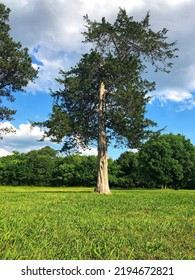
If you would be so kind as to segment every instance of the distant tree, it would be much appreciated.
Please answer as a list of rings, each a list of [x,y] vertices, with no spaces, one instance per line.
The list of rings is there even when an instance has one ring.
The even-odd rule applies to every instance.
[[[120,187],[119,179],[121,175],[121,172],[120,167],[117,162],[118,161],[111,159],[113,158],[109,158],[108,161],[108,171],[109,177],[108,175],[109,183],[110,187]]]
[[[77,155],[72,155],[60,159],[60,164],[58,164],[57,168],[54,169],[54,174],[53,178],[54,182],[58,180],[58,184],[67,186],[72,185],[72,186],[79,185],[80,185],[81,179],[80,167],[81,165],[81,157]]]
[[[135,188],[139,186],[140,186],[140,177],[139,172],[138,157],[138,153],[134,153],[134,152],[129,151],[121,154],[119,158],[117,159],[117,163],[120,169],[119,178],[118,177],[119,185],[122,187],[131,188]]]
[[[190,189],[195,189],[195,146],[194,146],[193,161],[193,166],[190,178],[188,178],[187,182],[186,180],[185,188]]]
[[[194,148],[189,139],[188,141],[183,135],[166,134],[151,139],[144,144],[139,154],[140,167],[141,169],[143,178],[150,184],[157,187],[161,186],[164,188],[167,186],[172,186],[177,189],[179,187],[185,187],[188,182],[191,181],[192,177],[193,171],[195,167],[193,157],[194,159]]]
[[[56,157],[58,153],[58,151],[54,149],[49,146],[46,146],[42,148],[38,150],[37,149],[38,154],[44,156],[48,156],[50,158],[56,158]]]
[[[193,165],[192,171],[192,175],[190,179],[190,181],[189,179],[186,185],[186,188],[191,189],[195,189],[195,145],[194,148],[192,159]]]
[[[171,134],[167,134],[161,137],[164,137],[171,147],[173,153],[172,157],[176,160],[181,167],[183,174],[183,180],[178,182],[173,177],[173,187],[174,185],[177,189],[177,186],[185,187],[188,183],[192,181],[193,171],[194,173],[195,167],[195,148],[188,138],[187,140],[184,135],[178,134],[177,135]]]
[[[11,120],[16,111],[8,108],[7,106],[3,105],[3,101],[6,99],[11,102],[15,101],[14,93],[20,91],[24,91],[24,87],[27,86],[29,81],[33,81],[37,76],[38,72],[32,66],[32,61],[28,53],[28,48],[22,48],[21,42],[15,42],[12,38],[9,33],[10,29],[9,21],[9,17],[10,9],[5,6],[4,4],[0,3],[0,121],[7,120]]]
[[[28,185],[43,186],[47,186],[51,184],[52,176],[55,163],[55,157],[56,151],[49,147],[45,147],[39,150],[33,150],[26,154],[26,169],[27,183]]]
[[[51,185],[54,167],[56,159],[57,151],[48,146],[38,150],[34,150],[27,153],[20,153],[16,151],[13,152],[12,155],[0,158],[0,184],[5,185],[33,185],[38,186],[42,185],[46,186]]]
[[[140,22],[134,21],[133,17],[129,17],[124,9],[120,9],[116,20],[113,24],[108,22],[103,17],[101,22],[93,21],[89,20],[88,16],[85,17],[87,30],[84,34],[85,38],[85,42],[89,42],[92,47],[90,53],[83,55],[79,63],[68,72],[60,71],[62,77],[57,80],[62,87],[57,91],[52,93],[54,100],[52,113],[47,121],[38,125],[46,128],[45,136],[50,136],[54,142],[63,142],[63,150],[69,150],[77,148],[81,146],[85,148],[95,142],[98,142],[98,168],[97,185],[94,192],[103,193],[110,193],[108,178],[108,160],[107,151],[110,142],[115,139],[119,145],[124,144],[132,148],[138,148],[142,140],[146,139],[150,136],[151,132],[148,128],[156,124],[154,122],[144,117],[146,110],[146,105],[150,98],[147,93],[155,88],[155,83],[142,78],[142,74],[145,70],[148,62],[155,66],[155,70],[160,70],[168,72],[171,66],[170,59],[175,57],[175,42],[171,43],[167,43],[167,28],[155,33],[150,27],[149,18],[149,14]]]
[[[97,165],[98,161],[97,160],[97,156],[81,156],[81,163],[79,167],[79,171],[81,175],[81,179],[80,184],[83,186],[95,186],[95,185],[97,181]]]
[[[0,158],[0,184],[5,185],[15,185],[13,186],[21,185],[25,185],[26,183],[26,169],[25,158],[25,154],[20,153],[16,151],[14,151],[13,154],[5,157]]]
[[[96,179],[97,161],[97,157],[93,156],[86,156],[72,155],[68,155],[70,156],[62,157],[56,159],[53,175],[52,183],[55,187],[55,185],[76,186],[94,186],[95,184]]]

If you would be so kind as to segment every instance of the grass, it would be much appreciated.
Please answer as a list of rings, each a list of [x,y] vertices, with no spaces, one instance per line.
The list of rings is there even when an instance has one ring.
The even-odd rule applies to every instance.
[[[5,260],[33,259],[38,260],[45,259],[50,260],[73,260],[110,259],[114,260],[121,259],[194,259],[195,255],[194,233],[195,229],[195,192],[185,190],[143,190],[113,191],[113,195],[96,195],[91,188],[59,188],[13,187],[0,187],[0,259]]]

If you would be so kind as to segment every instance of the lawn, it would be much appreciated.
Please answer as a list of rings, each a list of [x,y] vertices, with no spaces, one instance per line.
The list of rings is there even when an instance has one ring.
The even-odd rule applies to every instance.
[[[87,188],[12,187],[0,187],[0,260],[7,260],[32,259],[39,260],[44,259],[51,260],[77,260],[106,259],[110,260],[125,259],[194,259],[195,255],[194,233],[195,229],[195,191],[181,190],[177,191],[171,190],[143,190],[113,191],[113,195],[100,195],[93,193],[93,189]]]

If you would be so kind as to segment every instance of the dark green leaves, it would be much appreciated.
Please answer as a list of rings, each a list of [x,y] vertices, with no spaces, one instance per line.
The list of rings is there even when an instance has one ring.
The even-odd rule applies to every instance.
[[[175,43],[168,43],[166,35],[168,30],[165,28],[158,32],[154,32],[150,27],[149,18],[149,12],[141,22],[134,21],[133,17],[129,17],[124,9],[120,9],[114,24],[110,23],[104,18],[99,22],[90,20],[88,16],[84,16],[87,30],[83,34],[85,38],[84,42],[92,44],[92,48],[90,52],[83,55],[78,64],[69,71],[65,72],[61,70],[61,78],[57,79],[62,89],[52,93],[54,99],[53,108],[53,112],[49,120],[42,125],[48,128],[46,135],[64,143],[64,149],[69,149],[74,148],[79,145],[85,147],[90,144],[97,141],[98,131],[98,120],[99,104],[102,104],[103,111],[101,115],[101,119],[106,127],[106,142],[109,144],[111,140],[115,139],[119,145],[124,144],[132,148],[138,148],[143,140],[146,140],[152,133],[150,127],[156,124],[152,121],[145,118],[146,109],[146,105],[149,101],[148,93],[155,89],[155,83],[147,80],[143,79],[142,75],[146,69],[149,62],[154,65],[156,70],[168,71],[172,64],[171,59],[175,57]],[[103,83],[105,90],[104,94],[104,99],[100,101],[99,92],[100,84]]]
[[[21,42],[16,42],[10,37],[9,33],[10,27],[8,22],[10,9],[6,8],[3,4],[0,4],[0,105],[2,104],[5,99],[11,102],[15,100],[13,93],[19,91],[24,91],[24,87],[27,86],[28,82],[34,80],[37,76],[37,71],[32,66],[32,61],[28,54],[28,48],[22,48]],[[13,115],[16,111],[10,110],[4,106],[0,106],[0,115],[0,120],[11,120]]]
[[[167,39],[166,35],[168,30],[165,28],[155,33],[150,27],[149,21],[150,17],[149,13],[147,13],[144,19],[140,22],[134,21],[133,17],[129,17],[124,9],[120,9],[117,17],[116,21],[112,24],[108,22],[103,17],[101,23],[94,21],[89,20],[88,16],[83,17],[87,23],[86,28],[87,26],[88,31],[83,33],[85,37],[85,42],[93,43],[94,49],[102,53],[102,55],[106,55],[110,53],[114,56],[120,58],[121,62],[126,59],[130,56],[141,59],[140,58],[144,61],[149,61],[155,66],[157,70],[169,71],[169,69],[172,65],[172,63],[167,63],[166,60],[178,57],[174,54],[177,49],[178,48],[174,48],[176,42],[169,43],[165,40]]]
[[[140,165],[141,167],[141,171],[145,180],[153,182],[155,186],[162,185],[172,186],[177,187],[178,185],[181,187],[186,186],[193,176],[195,159],[195,154],[194,147],[189,140],[188,140],[182,135],[165,134],[158,137],[154,137],[144,144],[139,154]]]

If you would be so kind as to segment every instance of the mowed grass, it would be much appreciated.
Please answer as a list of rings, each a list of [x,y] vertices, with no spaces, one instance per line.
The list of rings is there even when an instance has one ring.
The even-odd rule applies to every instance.
[[[33,259],[38,260],[45,259],[50,260],[77,260],[106,259],[110,260],[125,259],[195,259],[195,254],[195,192],[186,190],[143,190],[113,191],[113,195],[100,195],[93,193],[93,189],[87,188],[72,188],[0,187],[0,259],[5,260]]]

